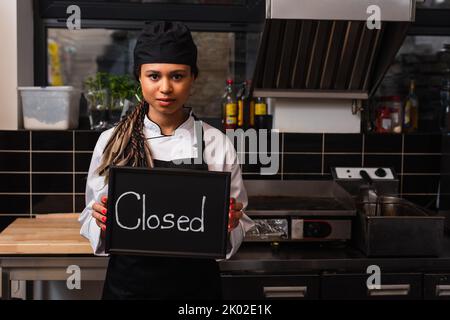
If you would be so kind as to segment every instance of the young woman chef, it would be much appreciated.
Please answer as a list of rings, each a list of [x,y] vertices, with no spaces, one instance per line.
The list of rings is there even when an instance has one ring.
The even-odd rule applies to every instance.
[[[137,41],[134,52],[135,74],[141,85],[144,102],[140,105],[115,127],[102,133],[97,141],[90,165],[86,189],[86,207],[80,216],[81,235],[89,239],[95,254],[104,255],[104,238],[105,224],[107,217],[108,170],[110,165],[123,165],[145,167],[167,167],[231,172],[229,243],[227,258],[231,257],[238,249],[246,232],[254,223],[241,211],[247,206],[247,198],[236,153],[231,141],[221,132],[205,123],[201,123],[200,138],[195,134],[200,130],[195,130],[196,118],[190,109],[185,106],[193,84],[198,74],[197,63],[197,49],[189,30],[183,23],[160,21],[149,24],[142,32]],[[187,258],[111,255],[107,271],[103,292],[103,299],[220,299],[221,291],[218,263],[213,259],[199,259]],[[197,140],[204,148],[204,156],[197,154]],[[202,161],[178,161],[191,159],[201,156]]]

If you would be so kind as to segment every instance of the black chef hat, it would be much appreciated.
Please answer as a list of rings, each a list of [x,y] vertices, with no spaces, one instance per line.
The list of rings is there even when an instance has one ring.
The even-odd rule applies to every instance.
[[[136,78],[138,79],[141,65],[147,63],[168,63],[189,65],[194,75],[197,76],[198,71],[197,64],[197,48],[192,38],[189,28],[181,22],[163,21],[155,21],[147,25],[138,37],[134,52],[134,70]]]

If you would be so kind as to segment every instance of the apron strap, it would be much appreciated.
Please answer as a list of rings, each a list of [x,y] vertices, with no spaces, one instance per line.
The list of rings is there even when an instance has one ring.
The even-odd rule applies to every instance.
[[[203,153],[205,149],[204,132],[203,125],[203,121],[199,119],[198,118],[193,112],[192,114],[194,120],[200,122],[201,128],[201,136],[200,136],[202,143],[202,153],[198,153],[197,156],[202,158],[202,164],[205,164],[203,157]],[[196,134],[195,125],[194,127],[194,134]],[[197,136],[197,144],[199,140],[199,139]],[[197,149],[198,151],[198,148]]]

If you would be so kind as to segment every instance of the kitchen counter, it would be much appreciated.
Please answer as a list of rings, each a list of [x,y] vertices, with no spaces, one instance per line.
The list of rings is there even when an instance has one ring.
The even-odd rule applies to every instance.
[[[37,215],[35,219],[25,218],[21,218],[17,219],[0,234],[0,255],[9,254],[47,254],[51,255],[56,254],[91,254],[92,250],[87,240],[80,235],[80,225],[77,219],[79,214],[49,214],[47,215]]]
[[[1,285],[3,297],[9,297],[11,281],[26,280],[66,280],[69,275],[66,269],[71,265],[78,265],[83,273],[83,280],[100,280],[104,279],[108,261],[108,257],[99,257],[93,255],[88,241],[79,235],[79,224],[77,220],[78,214],[42,215],[34,219],[22,218],[18,219],[5,229],[0,235],[0,267],[2,272]],[[239,251],[232,259],[220,261],[220,267],[223,275],[268,274],[313,274],[340,272],[366,274],[367,267],[371,265],[378,265],[383,272],[407,272],[450,273],[450,238],[445,238],[444,253],[439,257],[406,257],[368,258],[355,248],[344,244],[318,244],[282,243],[278,246],[273,246],[268,243],[261,243],[249,242],[243,243]]]
[[[445,237],[444,249],[441,257],[366,257],[362,252],[348,244],[330,244],[285,243],[281,243],[278,247],[274,247],[267,243],[244,243],[236,255],[231,259],[220,263],[222,271],[228,273],[252,272],[261,273],[295,273],[345,270],[347,272],[366,272],[367,267],[371,265],[377,265],[383,270],[389,272],[404,271],[413,272],[417,271],[450,272],[450,237]]]
[[[99,280],[104,279],[108,261],[107,257],[97,257],[92,254],[92,250],[88,241],[80,235],[80,225],[77,220],[79,214],[51,214],[47,215],[38,215],[35,219],[25,218],[17,219],[0,233],[0,264],[1,276],[0,281],[1,295],[3,299],[10,298],[12,281],[59,280],[67,280],[70,275],[68,267],[74,265],[79,266],[83,280]]]

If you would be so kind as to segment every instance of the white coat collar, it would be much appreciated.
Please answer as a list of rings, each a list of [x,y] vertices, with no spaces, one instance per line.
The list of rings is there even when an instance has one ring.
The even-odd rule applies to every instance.
[[[192,109],[191,107],[184,107],[185,109],[189,109],[189,117],[175,129],[174,134],[175,135],[176,135],[184,130],[191,130],[194,126],[194,119]],[[144,119],[144,127],[150,131],[153,137],[154,136],[159,136],[163,135],[160,126],[149,118],[147,114]]]

